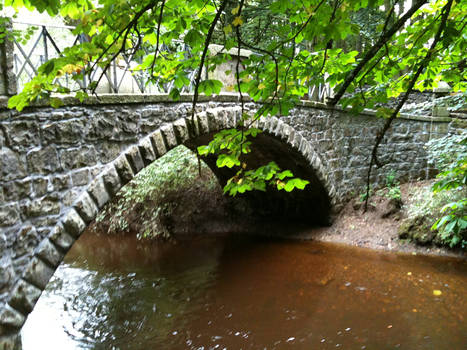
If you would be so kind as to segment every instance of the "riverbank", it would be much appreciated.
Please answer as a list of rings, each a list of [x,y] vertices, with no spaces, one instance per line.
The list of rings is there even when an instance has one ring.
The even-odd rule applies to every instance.
[[[399,239],[400,226],[407,217],[407,208],[413,200],[412,193],[417,189],[429,185],[432,181],[419,181],[400,185],[402,206],[398,209],[391,200],[382,195],[377,194],[371,197],[368,211],[363,213],[363,203],[358,199],[351,200],[338,215],[330,227],[315,228],[311,230],[305,230],[293,236],[299,239],[309,239],[326,242],[341,243],[348,245],[380,250],[418,254],[452,256],[459,257],[467,257],[466,252],[459,249],[451,249],[430,244],[422,245],[417,244],[409,239]]]
[[[378,250],[418,254],[460,257],[467,257],[466,252],[459,249],[450,249],[433,245],[420,245],[409,239],[399,239],[399,229],[407,215],[407,205],[412,201],[411,194],[415,188],[429,185],[427,181],[411,183],[401,185],[401,202],[405,204],[399,208],[394,202],[380,194],[372,195],[368,211],[363,213],[363,203],[357,198],[349,202],[335,218],[330,227],[302,227],[288,223],[258,222],[254,216],[254,211],[238,198],[223,196],[220,187],[212,186],[208,189],[200,182],[192,183],[190,188],[182,188],[176,191],[165,192],[163,198],[148,198],[143,202],[136,205],[123,216],[128,224],[119,229],[111,222],[113,215],[111,210],[105,219],[91,225],[92,230],[112,234],[135,234],[144,239],[188,239],[193,233],[204,235],[226,234],[234,232],[240,234],[261,234],[284,237],[289,239],[308,240],[337,243]],[[114,203],[114,207],[119,205]]]

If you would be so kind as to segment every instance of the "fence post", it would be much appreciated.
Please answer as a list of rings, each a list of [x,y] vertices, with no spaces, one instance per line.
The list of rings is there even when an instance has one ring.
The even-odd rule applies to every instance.
[[[17,93],[17,83],[16,76],[14,70],[14,44],[12,40],[12,24],[10,19],[0,18],[0,25],[5,28],[0,28],[0,32],[6,31],[7,35],[3,39],[3,41],[0,45],[0,95],[12,96]]]

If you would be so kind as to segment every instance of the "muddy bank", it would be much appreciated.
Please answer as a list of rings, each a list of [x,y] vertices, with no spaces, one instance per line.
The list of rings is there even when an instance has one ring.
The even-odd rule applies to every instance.
[[[363,203],[356,199],[348,203],[335,219],[332,226],[328,227],[315,228],[311,230],[305,230],[295,237],[303,239],[310,239],[327,242],[343,243],[354,246],[391,251],[422,254],[440,255],[462,257],[467,257],[466,252],[460,249],[449,249],[426,242],[422,245],[416,243],[410,239],[400,239],[401,225],[406,224],[407,212],[407,205],[412,201],[411,194],[414,189],[429,185],[428,181],[401,184],[401,205],[396,204],[385,196],[375,195],[371,197],[368,212],[363,211]],[[426,234],[430,235],[429,228],[432,224],[420,223],[428,228]]]

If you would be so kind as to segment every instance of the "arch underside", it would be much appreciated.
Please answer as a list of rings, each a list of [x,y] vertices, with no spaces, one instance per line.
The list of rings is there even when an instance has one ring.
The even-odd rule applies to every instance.
[[[63,216],[50,235],[41,242],[24,271],[21,278],[15,284],[5,306],[0,312],[0,344],[15,344],[27,316],[33,308],[49,280],[69,249],[106,203],[115,196],[119,189],[133,178],[138,172],[176,146],[184,144],[191,148],[207,143],[215,132],[235,126],[241,113],[239,107],[219,108],[199,113],[193,118],[180,119],[165,125],[144,138],[136,145],[131,146],[112,162],[108,164],[102,173],[96,177]],[[328,224],[332,207],[336,202],[334,185],[326,166],[310,144],[297,131],[275,118],[269,118],[255,123],[264,133],[258,135],[252,144],[253,152],[244,159],[250,167],[257,167],[274,160],[282,169],[290,169],[295,176],[311,181],[303,191],[298,190],[288,193],[284,191],[252,192],[240,195],[240,199],[246,201],[260,220],[269,221],[273,220],[287,223]],[[233,175],[232,170],[225,168],[220,169],[215,166],[215,159],[207,157],[206,161],[222,185]]]
[[[269,186],[266,192],[254,191],[238,194],[236,199],[246,202],[259,223],[284,224],[292,226],[296,224],[321,225],[328,225],[330,221],[330,200],[326,190],[313,169],[309,165],[307,159],[296,150],[276,137],[268,133],[260,133],[252,141],[252,152],[242,157],[242,162],[247,163],[247,169],[254,169],[273,161],[282,169],[290,169],[295,176],[310,181],[304,190],[296,190],[291,193],[284,191],[280,191],[275,187]],[[237,170],[224,167],[219,169],[216,165],[216,156],[202,158],[215,175],[222,187],[226,184],[228,180],[234,176]],[[212,139],[214,132],[204,135],[186,144],[189,148],[194,149],[198,146],[206,144]]]

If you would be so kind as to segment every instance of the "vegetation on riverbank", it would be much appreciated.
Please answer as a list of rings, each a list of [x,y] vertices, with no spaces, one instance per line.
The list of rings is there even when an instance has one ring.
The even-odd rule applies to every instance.
[[[411,202],[407,208],[408,219],[404,221],[399,230],[399,238],[409,238],[420,244],[434,243],[438,245],[447,245],[467,249],[467,132],[460,135],[448,136],[430,141],[428,147],[431,160],[436,166],[440,172],[435,183],[414,190],[411,196]]]
[[[198,165],[195,155],[185,147],[180,146],[165,155],[141,171],[132,181],[122,188],[115,198],[103,209],[96,219],[93,229],[114,234],[133,232],[140,238],[170,238],[170,223],[176,207],[183,206],[186,211],[192,210],[187,203],[177,202],[184,193],[195,188],[205,194],[214,193],[219,186],[216,179],[210,170],[205,164],[201,162],[201,178],[198,172]]]
[[[255,212],[248,203],[238,196],[234,199],[229,196],[225,196],[217,179],[211,170],[205,163],[201,161],[201,174],[198,168],[198,161],[194,153],[183,146],[179,146],[145,168],[129,183],[105,206],[91,226],[91,230],[112,234],[134,234],[141,239],[169,239],[177,236],[191,234],[206,234],[236,232],[249,232],[255,230],[255,224],[254,220]]]

